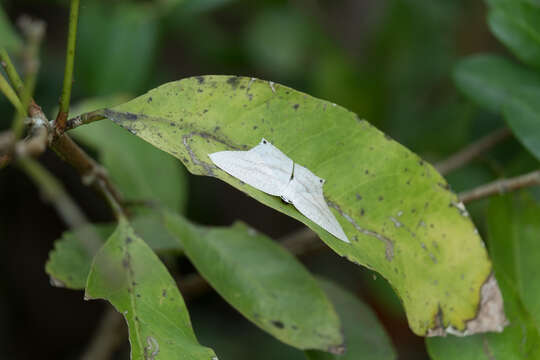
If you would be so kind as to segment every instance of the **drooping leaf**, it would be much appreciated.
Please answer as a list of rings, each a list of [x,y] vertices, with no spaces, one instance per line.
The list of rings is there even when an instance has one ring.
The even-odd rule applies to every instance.
[[[161,210],[159,209],[151,209],[149,210],[139,210],[132,221],[132,226],[139,237],[140,237],[155,251],[159,253],[163,253],[167,252],[172,253],[178,253],[182,252],[182,247],[177,238],[170,234],[170,233],[166,227],[166,221]]]
[[[516,93],[506,104],[504,108],[504,113],[506,121],[516,137],[536,158],[540,160],[540,86],[539,88],[525,89]]]
[[[448,327],[463,331],[472,327],[471,323],[484,324],[477,316],[481,297],[480,289],[491,273],[491,266],[481,239],[457,196],[448,190],[446,182],[433,168],[407,149],[342,107],[312,97],[281,85],[254,79],[231,76],[204,76],[165,84],[125,104],[100,111],[103,115],[159,148],[179,158],[192,173],[216,177],[234,186],[262,203],[301,221],[313,229],[334,251],[350,260],[367,266],[381,273],[397,291],[405,307],[411,327],[416,334],[443,334]],[[209,153],[224,150],[246,150],[258,144],[263,136],[293,160],[326,180],[324,187],[325,197],[352,244],[338,240],[277,198],[261,192],[217,169],[208,157]],[[496,299],[500,294],[495,283],[492,294]]]
[[[83,240],[78,236],[84,236],[84,232],[76,231],[68,231],[63,234],[61,238],[56,241],[54,249],[50,251],[48,260],[45,266],[46,273],[51,277],[51,281],[54,285],[77,290],[84,289],[94,254],[89,252],[83,245]],[[103,224],[99,225],[87,225],[104,241],[113,231],[115,227],[111,224]]]
[[[511,99],[513,94],[522,89],[540,89],[540,75],[532,71],[523,68],[502,57],[491,55],[475,55],[460,61],[456,67],[454,73],[454,80],[458,88],[473,101],[479,105],[495,113],[501,112],[503,107],[507,100]]]
[[[196,226],[176,215],[170,213],[166,215],[168,228],[182,243],[186,254],[201,274],[219,294],[247,318],[261,328],[285,343],[301,349],[317,349],[339,353],[343,342],[340,330],[339,320],[331,304],[310,274],[292,255],[266,237],[240,223],[227,228],[205,228]]]
[[[535,67],[540,68],[540,4],[535,4],[525,0],[489,0],[488,2],[491,6],[488,18],[488,22],[491,30],[495,36],[511,50],[520,60],[529,65]]]
[[[106,168],[112,180],[116,184],[127,199],[134,200],[140,200],[155,201],[175,211],[180,212],[184,210],[187,200],[187,181],[184,170],[177,160],[136,137],[131,136],[117,126],[107,121],[102,121],[83,127],[75,129],[69,132],[78,140],[96,149],[100,155],[100,161]],[[79,104],[72,110],[72,117],[104,106],[121,102],[125,97],[120,96],[92,99]]]
[[[55,248],[50,252],[48,260],[45,267],[46,272],[51,276],[51,282],[56,286],[77,290],[84,289],[92,261],[95,254],[88,251],[83,244],[84,240],[79,237],[85,235],[85,231],[66,231],[60,240],[55,241]],[[167,252],[181,252],[181,244],[167,230],[162,216],[160,211],[147,211],[138,214],[132,221],[132,226],[138,236],[144,239],[145,241],[154,251],[162,253]],[[103,243],[110,235],[114,229],[114,224],[93,224],[88,226],[93,231],[98,234]]]
[[[505,302],[505,309],[510,323],[501,334],[488,333],[464,338],[427,339],[429,353],[434,360],[472,359],[540,359],[540,287],[538,281],[539,272],[538,261],[540,254],[540,243],[537,238],[540,231],[540,207],[527,194],[503,196],[492,200],[488,212],[488,225],[490,250]]]
[[[535,322],[538,330],[540,330],[540,289],[538,259],[540,259],[540,243],[539,239],[540,229],[540,207],[526,191],[495,198],[491,202],[488,214],[488,223],[490,252],[495,265],[496,274],[503,274],[515,288],[525,307]],[[540,342],[537,346],[540,350]]]
[[[102,298],[108,300],[126,319],[129,329],[131,348],[131,359],[180,359],[178,358],[213,360],[217,359],[211,349],[201,346],[196,339],[185,304],[175,282],[159,259],[145,243],[135,233],[126,220],[121,220],[117,228],[96,256],[92,264],[86,287],[85,298],[90,299]]]
[[[383,327],[382,327],[373,311],[358,298],[330,281],[319,278],[319,282],[334,305],[340,317],[342,324],[346,347],[346,352],[342,355],[335,355],[318,351],[306,351],[306,357],[310,360],[355,360],[359,359],[368,360],[387,360],[396,359],[396,353],[390,340]]]

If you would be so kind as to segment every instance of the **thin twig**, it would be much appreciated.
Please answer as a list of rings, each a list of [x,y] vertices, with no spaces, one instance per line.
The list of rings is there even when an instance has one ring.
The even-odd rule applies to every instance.
[[[93,186],[111,205],[110,198],[114,199],[114,204],[118,204],[121,208],[123,203],[122,197],[119,192],[111,182],[105,169],[93,159],[65,133],[51,142],[51,148],[65,161],[75,168],[81,176],[83,183]],[[112,208],[116,215],[117,209]]]
[[[73,80],[73,69],[76,44],[76,37],[78,20],[79,6],[79,0],[71,0],[67,46],[66,61],[64,77],[62,94],[61,94],[59,111],[56,118],[56,132],[62,134],[65,128],[69,111],[71,92]]]
[[[2,66],[6,72],[9,80],[13,86],[17,94],[21,94],[23,87],[23,83],[16,70],[5,48],[0,49],[0,59]]]
[[[125,341],[126,329],[125,322],[121,314],[116,311],[112,306],[109,306],[102,318],[94,334],[90,343],[81,358],[81,360],[105,360],[110,359],[115,350]]]
[[[22,157],[17,160],[17,164],[34,182],[39,188],[45,197],[56,209],[59,214],[68,226],[76,232],[78,238],[89,254],[94,255],[101,245],[101,241],[99,237],[92,227],[85,226],[89,223],[86,217],[75,202],[66,191],[61,183],[45,168],[40,163],[33,159],[28,157]]]
[[[26,111],[25,110],[16,93],[13,89],[9,83],[4,77],[1,73],[0,76],[0,90],[5,96],[12,104],[18,112],[24,113]]]
[[[491,196],[497,194],[501,194],[527,187],[536,186],[540,186],[540,170],[539,170],[513,178],[500,180],[490,183],[482,185],[474,189],[460,193],[459,198],[463,203],[467,203],[476,200]]]
[[[16,140],[20,138],[24,129],[24,119],[27,115],[28,106],[32,103],[32,97],[34,92],[39,66],[39,48],[45,32],[45,23],[38,20],[33,20],[27,17],[23,17],[19,20],[19,24],[26,39],[25,46],[23,53],[23,67],[25,75],[25,79],[23,87],[20,94],[20,100],[22,105],[16,115],[12,124],[12,130]]]
[[[445,175],[465,165],[494,146],[510,137],[511,133],[508,128],[502,128],[491,133],[472,143],[445,160],[436,164],[435,167],[441,174]]]
[[[97,121],[105,119],[103,115],[98,113],[97,111],[93,111],[93,112],[86,113],[67,120],[66,125],[64,131],[67,131],[75,128],[79,126],[91,123]]]

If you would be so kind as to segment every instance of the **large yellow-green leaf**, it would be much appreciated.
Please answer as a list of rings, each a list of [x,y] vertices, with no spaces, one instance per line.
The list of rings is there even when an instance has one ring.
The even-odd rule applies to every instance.
[[[340,317],[343,327],[343,331],[345,339],[346,351],[343,355],[337,355],[316,351],[307,351],[306,356],[308,360],[390,360],[396,359],[397,355],[389,338],[373,311],[357,297],[343,289],[331,281],[320,278],[319,282],[334,305]]]
[[[168,230],[181,241],[186,254],[201,274],[225,299],[248,319],[267,332],[286,343],[300,349],[317,349],[340,354],[343,349],[343,339],[337,314],[317,282],[301,264],[289,253],[271,240],[241,223],[237,223],[230,227],[201,227],[191,224],[180,216],[169,213],[166,216]]]
[[[498,359],[540,359],[540,287],[538,277],[540,273],[538,263],[540,256],[540,206],[527,194],[515,194],[492,199],[488,213],[489,243],[496,274],[500,282],[510,323],[501,334],[481,334],[465,338],[427,339],[428,351],[434,360],[452,360],[456,359],[471,360],[483,359],[487,360]]]
[[[488,308],[497,310],[497,317],[487,316],[482,310],[495,298],[501,298],[495,280],[489,280],[491,265],[481,239],[463,206],[448,188],[446,181],[428,164],[413,153],[346,109],[278,84],[249,78],[230,76],[204,76],[165,84],[127,103],[100,111],[101,114],[157,147],[179,158],[192,173],[216,177],[239,189],[255,199],[308,225],[336,252],[352,261],[376,270],[387,279],[397,291],[405,307],[411,328],[419,335],[441,335],[449,328],[460,331],[477,332],[500,329],[503,317],[501,305]],[[352,243],[348,244],[335,238],[278,198],[263,193],[217,169],[208,157],[209,153],[224,150],[246,150],[258,144],[263,136],[297,163],[306,167],[327,181],[324,188],[326,200]],[[492,284],[490,292],[480,295],[484,283]]]
[[[85,298],[90,299],[100,298],[108,300],[125,317],[128,324],[131,347],[131,359],[154,359],[171,360],[175,359],[216,360],[214,352],[198,343],[192,328],[187,308],[175,282],[159,259],[147,245],[135,233],[126,220],[121,220],[116,230],[96,255],[91,268],[86,287]]]

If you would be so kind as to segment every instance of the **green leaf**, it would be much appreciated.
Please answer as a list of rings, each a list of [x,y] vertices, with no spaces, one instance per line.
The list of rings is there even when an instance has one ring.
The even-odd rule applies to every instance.
[[[515,194],[494,198],[491,202],[488,213],[488,225],[490,250],[505,302],[505,307],[510,323],[502,333],[477,335],[465,338],[427,339],[428,351],[434,360],[469,359],[540,359],[540,286],[538,280],[539,271],[538,262],[540,255],[540,242],[538,241],[540,208],[527,194]]]
[[[50,251],[48,260],[44,268],[51,278],[51,283],[57,286],[77,290],[84,289],[94,254],[89,252],[84,246],[84,239],[80,238],[86,234],[82,231],[69,231],[64,233],[60,239],[55,241],[55,245],[54,249]],[[103,224],[101,225],[88,225],[100,238],[104,240],[113,232],[114,228],[113,224]]]
[[[529,65],[535,67],[540,68],[540,5],[521,0],[489,0],[491,7],[488,17],[488,21],[490,28],[494,35],[512,51],[520,60]]]
[[[84,289],[94,254],[84,247],[84,239],[80,238],[86,236],[86,231],[66,231],[59,240],[55,241],[55,248],[50,252],[48,260],[45,267],[46,272],[51,276],[51,282],[56,286],[77,290]],[[160,253],[169,252],[178,253],[182,251],[180,243],[167,231],[161,211],[147,211],[143,212],[139,212],[136,217],[132,220],[132,226],[139,237],[143,238],[148,245],[155,251]],[[93,224],[88,226],[88,230],[93,231],[100,237],[103,242],[110,236],[114,229],[114,224]]]
[[[458,88],[473,101],[479,105],[495,113],[501,112],[503,107],[507,100],[511,98],[513,94],[521,89],[540,89],[540,75],[519,66],[504,58],[492,55],[475,55],[460,61],[457,65],[454,72],[454,80]]]
[[[540,330],[540,283],[538,279],[540,272],[538,265],[538,259],[540,259],[540,243],[538,239],[540,232],[540,207],[526,191],[495,198],[491,202],[488,215],[488,223],[490,252],[494,262],[496,272],[505,276],[515,288],[525,307],[529,312],[536,323],[536,327]]]
[[[241,223],[237,223],[228,228],[206,228],[193,225],[179,216],[170,213],[166,215],[169,231],[181,240],[186,254],[201,274],[221,296],[252,322],[280,340],[299,349],[317,349],[339,353],[343,342],[340,330],[339,320],[331,304],[310,274],[293,256],[271,240]]]
[[[396,359],[397,355],[389,338],[373,311],[367,306],[357,297],[346,291],[332,282],[324,279],[319,279],[319,283],[323,288],[335,307],[340,317],[343,327],[346,345],[346,351],[344,355],[335,355],[317,351],[310,351],[306,352],[307,359],[312,360],[355,360],[359,359],[368,360],[383,360]]]
[[[17,51],[20,47],[22,43],[20,38],[17,34],[13,29],[12,25],[10,22],[1,5],[0,6],[0,48],[4,48],[8,51]]]
[[[517,138],[536,158],[540,160],[540,88],[534,88],[527,91],[523,90],[513,96],[506,104],[504,111],[506,121],[514,134]]]
[[[411,328],[418,335],[437,334],[450,326],[463,332],[478,313],[481,288],[491,272],[491,265],[481,239],[466,212],[436,170],[417,156],[354,114],[339,106],[312,97],[281,85],[248,78],[229,76],[204,76],[165,84],[125,104],[99,112],[103,115],[159,148],[179,158],[192,173],[216,177],[228,183],[261,202],[308,225],[337,253],[377,271],[388,280],[397,291],[405,307]],[[263,136],[292,159],[326,180],[324,191],[327,201],[352,243],[348,244],[337,239],[276,197],[265,194],[217,169],[207,155],[222,150],[246,150],[258,144]]]
[[[160,359],[195,359],[216,360],[215,353],[210,349],[202,346],[198,343],[192,328],[189,316],[182,297],[176,286],[175,282],[159,259],[147,245],[134,232],[126,220],[121,220],[116,230],[95,257],[88,278],[85,295],[86,299],[102,298],[108,300],[118,311],[124,315],[128,324],[131,347],[131,359],[150,359],[156,357]]]
[[[155,201],[177,212],[183,212],[187,202],[187,180],[183,169],[177,160],[136,137],[130,135],[109,121],[100,121],[84,127],[80,127],[70,131],[76,139],[98,150],[100,162],[105,166],[112,180],[116,184],[127,199],[136,200],[146,200]],[[117,103],[122,97],[115,97],[92,99],[78,104],[72,112],[72,116],[104,106],[103,103]]]
[[[166,226],[166,220],[163,215],[163,212],[159,209],[152,209],[150,210],[139,210],[132,221],[132,226],[139,237],[140,237],[155,251],[159,253],[181,253],[183,249],[177,238],[170,234]]]

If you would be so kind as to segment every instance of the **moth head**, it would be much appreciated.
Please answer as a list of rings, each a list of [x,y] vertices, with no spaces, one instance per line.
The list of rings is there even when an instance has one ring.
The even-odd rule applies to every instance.
[[[269,142],[264,138],[263,137],[260,143],[261,144],[269,144]]]
[[[324,185],[326,181],[327,180],[325,180],[321,178],[317,179],[319,180],[320,185]]]

